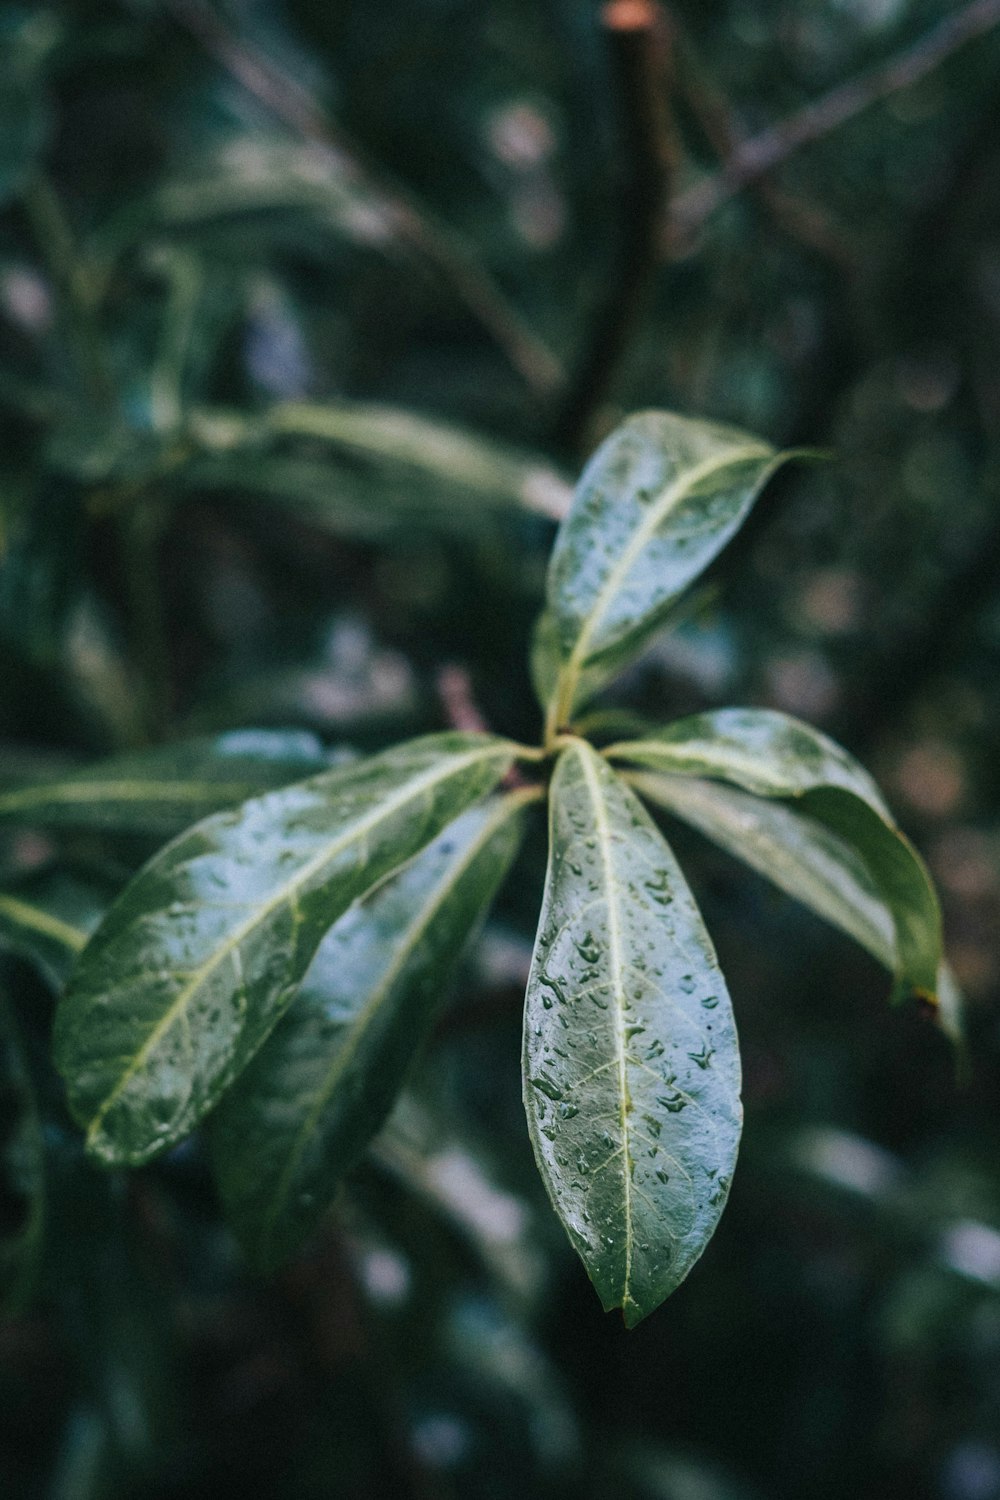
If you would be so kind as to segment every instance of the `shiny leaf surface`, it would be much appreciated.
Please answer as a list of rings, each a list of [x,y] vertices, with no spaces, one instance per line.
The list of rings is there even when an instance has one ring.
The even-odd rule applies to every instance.
[[[790,800],[803,813],[844,841],[865,866],[869,881],[892,916],[895,928],[896,974],[898,982],[935,997],[942,958],[941,918],[936,896],[923,862],[896,826],[874,782],[849,754],[820,732],[779,712],[763,710],[728,709],[685,719],[640,740],[623,742],[607,750],[609,756],[659,771],[727,781],[757,796]]]
[[[269,789],[297,781],[329,764],[329,757],[315,737],[305,732],[240,731],[169,745],[148,752],[115,758],[52,780],[0,791],[0,821],[28,823],[45,827],[94,828],[109,832],[168,836],[223,807],[234,805]]]
[[[550,852],[543,908],[527,992],[524,1035],[524,1099],[537,1163],[557,1211],[606,1308],[620,1306],[630,1327],[646,1316],[681,1282],[708,1242],[724,1206],[736,1156],[741,1123],[739,1054],[730,1000],[708,934],[672,852],[636,797],[590,746],[579,740],[560,757],[551,787]]]
[[[597,683],[583,677],[587,669],[600,665],[605,679],[646,641],[680,593],[703,571],[741,525],[761,488],[783,459],[772,447],[739,431],[650,410],[632,416],[605,441],[583,472],[569,515],[559,531],[549,570],[546,608],[551,617],[561,659],[561,674],[550,717],[557,728]]]
[[[354,900],[417,853],[463,810],[490,791],[512,763],[513,746],[489,736],[448,733],[425,738],[251,801],[202,822],[162,850],[127,887],[84,952],[56,1018],[55,1057],[68,1086],[71,1109],[87,1133],[89,1151],[106,1164],[140,1163],[168,1148],[193,1128],[249,1060],[285,1011],[327,930]]]
[[[684,820],[860,944],[893,974],[897,966],[894,923],[862,859],[853,848],[828,828],[785,803],[761,798],[724,784],[690,778],[651,773],[630,776],[630,783],[645,799]]]
[[[338,1184],[386,1118],[416,1052],[438,1012],[470,931],[485,913],[518,848],[524,795],[512,794],[469,809],[402,870],[345,913],[326,936],[292,1006],[213,1115],[210,1128],[215,1169],[227,1214],[257,1264],[270,1267],[296,1248],[325,1213]]]

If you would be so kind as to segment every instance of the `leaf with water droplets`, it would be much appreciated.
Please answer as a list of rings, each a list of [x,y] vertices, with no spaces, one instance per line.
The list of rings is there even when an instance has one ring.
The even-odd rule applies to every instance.
[[[55,1058],[67,1082],[72,1113],[86,1129],[89,1152],[106,1164],[141,1164],[176,1143],[195,1126],[247,1063],[283,1014],[329,928],[357,898],[420,851],[451,821],[493,788],[513,762],[514,746],[490,735],[435,734],[250,801],[203,821],[163,849],[126,888],[81,956],[56,1017]]]
[[[604,752],[611,758],[672,775],[729,782],[754,796],[782,801],[834,839],[835,845],[817,835],[803,844],[804,824],[770,819],[769,836],[786,846],[778,866],[790,859],[811,864],[813,872],[804,879],[801,894],[816,910],[848,931],[895,972],[898,987],[912,987],[933,1000],[937,993],[942,956],[941,917],[934,889],[921,859],[895,824],[872,778],[845,750],[813,727],[773,710],[726,709],[681,720],[642,739],[619,743]],[[816,881],[830,885],[833,847],[849,851],[849,858],[838,858],[837,895],[820,893]],[[891,950],[886,954],[884,923],[872,910],[872,894],[892,919]],[[748,830],[745,842],[753,846],[763,812]],[[705,793],[694,791],[691,802],[706,807]],[[744,843],[730,818],[731,837]],[[745,857],[753,864],[756,857],[751,847]]]
[[[602,444],[582,474],[569,515],[558,533],[549,571],[546,602],[546,659],[536,677],[539,688],[550,693],[550,722],[555,728],[647,641],[681,593],[698,577],[739,528],[764,484],[785,457],[764,442],[736,430],[663,412],[647,411],[632,416]],[[560,670],[554,675],[550,658],[557,651]]]
[[[215,1172],[227,1214],[257,1265],[271,1267],[298,1247],[323,1216],[344,1173],[354,1164],[388,1114],[416,1052],[431,1027],[469,935],[487,910],[519,846],[526,793],[513,793],[467,810],[407,866],[345,912],[322,942],[294,1003],[213,1114],[209,1128]]]
[[[543,907],[527,992],[524,1031],[524,1093],[534,1153],[551,1199],[606,1308],[621,1307],[629,1327],[644,1318],[682,1281],[707,1244],[724,1206],[736,1156],[741,1124],[739,1052],[730,1001],[708,934],[671,850],[634,794],[589,745],[577,740],[558,759],[550,795],[550,851]]]
[[[107,832],[169,836],[223,807],[234,805],[267,790],[302,779],[329,764],[329,756],[314,736],[303,731],[233,731],[211,738],[199,738],[112,759],[40,782],[0,791],[0,820],[54,828],[92,828]]]

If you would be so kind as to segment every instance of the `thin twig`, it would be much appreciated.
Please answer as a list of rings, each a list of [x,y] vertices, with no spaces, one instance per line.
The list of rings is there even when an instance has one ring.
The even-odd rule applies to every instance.
[[[748,185],[758,196],[775,221],[793,237],[838,264],[853,268],[856,256],[844,230],[835,224],[825,210],[796,196],[783,192],[765,175]],[[689,36],[682,31],[677,35],[682,64],[678,76],[679,84],[705,138],[721,161],[727,162],[739,148],[742,136],[731,108],[705,70]]]
[[[916,42],[881,65],[837,87],[772,126],[736,144],[720,172],[676,196],[670,205],[665,236],[667,250],[686,244],[709,217],[744,188],[778,167],[800,148],[821,139],[874,104],[896,92],[918,83],[961,47],[1000,24],[1000,0],[977,0],[948,16]]]
[[[456,731],[476,733],[489,733],[490,729],[475,699],[470,676],[467,670],[457,664],[451,663],[441,667],[436,676],[436,687],[448,725]]]
[[[555,435],[559,447],[574,454],[587,445],[594,418],[611,387],[647,299],[660,261],[660,233],[678,153],[668,105],[673,43],[664,9],[654,0],[610,0],[602,9],[601,21],[607,37],[621,116],[621,150],[624,173],[618,224],[620,239],[616,266],[609,280],[608,294],[578,372],[566,397]]]
[[[164,0],[164,8],[220,65],[281,122],[315,147],[330,153],[330,165],[339,176],[352,178],[378,199],[396,237],[420,255],[436,272],[489,334],[535,395],[549,396],[563,381],[559,362],[454,232],[435,222],[404,189],[395,183],[331,122],[320,105],[297,79],[244,37],[232,33],[221,18],[201,0]]]

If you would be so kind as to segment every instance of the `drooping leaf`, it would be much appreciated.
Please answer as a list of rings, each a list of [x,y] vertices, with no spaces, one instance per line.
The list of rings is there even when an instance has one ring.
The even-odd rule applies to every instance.
[[[202,412],[194,426],[203,451],[172,474],[170,483],[189,489],[239,489],[282,504],[314,525],[339,533],[373,540],[402,531],[414,522],[459,534],[476,532],[505,516],[536,514],[558,519],[568,509],[570,489],[550,461],[483,436],[397,408],[339,403],[286,403],[248,420],[234,413]]]
[[[450,976],[468,936],[489,905],[517,850],[525,795],[514,793],[469,809],[403,869],[343,915],[323,941],[292,1006],[213,1115],[210,1127],[215,1171],[228,1215],[257,1264],[271,1266],[296,1248],[324,1214],[344,1173],[353,1165],[388,1114],[414,1056],[440,1008]]]
[[[549,569],[546,604],[560,656],[559,683],[552,702],[551,721],[558,728],[591,691],[643,645],[682,591],[703,571],[741,525],[761,488],[783,459],[769,444],[740,432],[665,412],[647,411],[632,416],[604,442],[583,472],[568,518],[560,528]]]
[[[464,809],[488,793],[510,766],[515,747],[489,735],[435,734],[256,799],[201,822],[163,849],[123,892],[82,955],[56,1018],[55,1054],[76,1120],[86,1129],[89,1152],[104,1164],[140,1163],[173,1145],[194,1127],[250,1059],[286,1009],[326,932],[354,900],[419,851]]]
[[[550,852],[543,907],[526,999],[524,1034],[524,1097],[537,1161],[552,1201],[606,1308],[621,1306],[629,1327],[647,1315],[680,1283],[707,1244],[726,1200],[740,1135],[740,1061],[729,997],[708,934],[670,849],[635,795],[588,745],[578,740],[560,756],[551,787]]]
[[[871,883],[893,918],[895,929],[895,969],[898,985],[912,987],[934,1000],[942,954],[941,916],[934,889],[922,861],[895,824],[870,776],[847,752],[814,728],[775,711],[728,709],[685,719],[642,739],[623,742],[607,749],[610,757],[671,774],[724,780],[760,797],[790,800],[797,809],[844,841],[862,861]]]
[[[265,790],[299,780],[329,764],[329,755],[313,735],[300,731],[253,731],[232,731],[213,738],[200,738],[112,759],[50,780],[0,791],[0,822],[22,822],[44,827],[96,828],[106,832],[168,836],[221,808],[247,800]]]
[[[897,967],[894,923],[863,860],[856,851],[833,831],[787,803],[765,799],[721,783],[659,773],[631,775],[630,783],[645,799],[684,820],[859,943],[893,974]]]
[[[0,887],[0,951],[8,950],[33,962],[52,986],[58,990],[62,988],[72,968],[111,900],[111,892],[57,870],[44,870],[16,882]]]

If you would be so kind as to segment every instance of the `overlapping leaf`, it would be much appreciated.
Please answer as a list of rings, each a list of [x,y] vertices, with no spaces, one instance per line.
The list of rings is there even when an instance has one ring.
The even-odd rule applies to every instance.
[[[761,488],[783,459],[770,445],[737,431],[652,410],[634,415],[609,437],[584,470],[568,517],[561,527],[550,564],[546,608],[551,623],[542,631],[558,652],[559,672],[550,715],[556,726],[563,724],[580,701],[646,641],[680,593],[701,573],[741,525]]]
[[[551,787],[550,853],[543,908],[526,1000],[524,1040],[525,1101],[536,1158],[552,1200],[607,1309],[620,1306],[630,1327],[655,1308],[681,1281],[707,1244],[725,1203],[740,1134],[739,1055],[729,996],[701,917],[670,849],[633,793],[586,743],[577,740],[559,759]]]
[[[417,853],[460,813],[488,793],[510,766],[515,747],[492,736],[451,733],[426,737],[339,770],[330,771],[205,820],[162,850],[124,891],[84,952],[56,1018],[55,1059],[67,1082],[71,1109],[86,1129],[89,1151],[105,1163],[141,1163],[170,1146],[193,1128],[249,1060],[284,1012],[325,934],[352,902]]]
[[[221,808],[241,802],[265,790],[295,782],[329,764],[329,757],[315,737],[300,731],[235,731],[213,738],[201,738],[113,759],[39,783],[0,791],[0,821],[28,823],[45,827],[93,828],[108,832],[168,836]]]
[[[525,794],[498,797],[466,811],[405,868],[345,913],[326,936],[292,1006],[212,1116],[211,1135],[216,1175],[228,1214],[258,1265],[271,1266],[298,1246],[326,1210],[339,1182],[387,1117],[415,1053],[437,1013],[469,933],[486,911],[517,850]]]
[[[899,982],[935,997],[942,958],[941,919],[936,896],[922,861],[894,823],[872,779],[844,750],[812,727],[773,711],[730,709],[684,719],[650,736],[609,747],[607,755],[664,773],[727,781],[758,797],[784,799],[850,850],[850,860],[841,862],[840,916],[816,907],[850,932],[849,919],[857,926],[859,889],[875,893],[894,923],[893,968]],[[781,824],[790,837],[785,858],[803,859],[802,824]],[[832,844],[813,841],[809,859],[822,861],[823,878],[829,879]],[[848,918],[843,905],[847,888],[852,885],[853,917]],[[868,910],[868,948],[876,940]],[[770,820],[771,837],[780,836],[778,820]],[[864,870],[864,886],[859,886],[858,863]],[[752,842],[757,825],[750,828],[747,841]],[[885,951],[875,953],[884,961]]]

